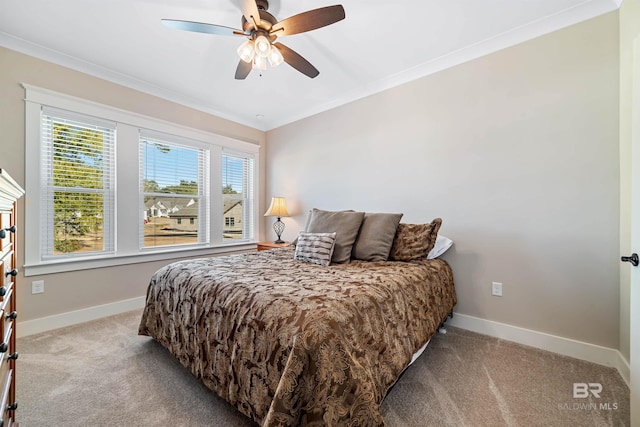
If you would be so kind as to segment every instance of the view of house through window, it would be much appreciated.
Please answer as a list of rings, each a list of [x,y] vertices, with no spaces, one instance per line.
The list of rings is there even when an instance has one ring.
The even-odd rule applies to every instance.
[[[256,240],[257,216],[255,197],[258,186],[259,145],[219,135],[25,84],[25,134],[26,152],[37,155],[39,160],[25,164],[25,182],[29,195],[29,215],[25,215],[25,235],[29,242],[24,249],[25,274],[42,274],[130,263],[134,256],[141,260],[171,259],[184,253],[197,254],[225,252],[228,246],[250,248]]]
[[[207,153],[202,149],[188,147],[141,137],[140,145],[143,205],[143,238],[142,247],[153,247],[173,245],[193,244],[206,241],[206,234],[200,230],[201,202],[205,202],[204,189],[204,160]]]
[[[46,209],[42,211],[45,226],[43,239],[44,255],[53,256],[113,251],[113,233],[110,225],[112,220],[114,192],[112,188],[114,134],[113,126],[92,123],[92,118],[49,109],[42,114],[41,131],[43,139],[43,165],[49,172],[45,189]]]
[[[248,157],[225,154],[222,157],[222,173],[223,217],[223,240],[253,239],[253,233],[253,159]]]

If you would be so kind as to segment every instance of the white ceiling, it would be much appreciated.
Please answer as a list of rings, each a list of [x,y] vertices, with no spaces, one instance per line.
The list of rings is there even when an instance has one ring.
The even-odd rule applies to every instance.
[[[269,10],[279,20],[311,9],[334,4],[343,4],[346,14],[345,20],[314,31],[278,39],[310,61],[321,73],[313,80],[284,64],[260,74],[254,70],[244,81],[234,79],[238,58],[236,49],[245,39],[172,30],[160,24],[162,18],[190,20],[241,28],[240,0],[1,0],[0,5],[0,45],[226,118],[262,130],[271,129],[555,30],[617,9],[623,0],[317,0],[313,1],[271,0]]]

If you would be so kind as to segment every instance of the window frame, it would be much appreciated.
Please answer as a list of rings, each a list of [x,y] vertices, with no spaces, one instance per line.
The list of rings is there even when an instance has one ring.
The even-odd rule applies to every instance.
[[[243,236],[246,228],[253,232],[254,236],[258,233],[256,227],[259,220],[255,216],[256,212],[257,198],[256,190],[257,186],[255,183],[257,179],[254,172],[254,176],[242,176],[243,193],[242,202],[243,210],[242,221],[242,230]],[[249,154],[230,150],[225,150],[222,154],[220,166],[222,172],[224,169],[223,157],[233,158],[244,161],[250,161],[254,166],[254,171],[256,167],[256,158]],[[224,229],[226,226],[226,218],[223,213],[220,217],[220,224],[223,230],[221,235],[223,239]],[[225,199],[238,199],[222,193],[222,206],[224,206]],[[247,217],[253,219],[253,224],[245,225],[244,218]],[[235,227],[236,223],[234,218],[230,226]],[[219,188],[225,187],[223,185]],[[224,178],[222,183],[224,184]],[[251,184],[253,181],[253,187]]]
[[[55,209],[49,205],[45,205],[45,209],[40,209],[41,218],[40,222],[41,230],[41,256],[43,260],[57,260],[65,257],[79,259],[89,256],[101,256],[110,255],[115,252],[115,167],[116,123],[75,112],[45,106],[41,110],[40,130],[41,134],[45,132],[44,117],[52,118],[46,121],[47,125],[51,125],[51,129],[47,129],[47,133],[50,137],[50,146],[44,146],[41,135],[40,152],[43,157],[52,162],[41,166],[42,192],[44,199],[53,202],[55,193],[60,191],[85,194],[92,193],[103,195],[103,249],[99,251],[59,253],[55,254],[55,226],[52,226]],[[102,172],[103,189],[93,189],[85,187],[62,187],[54,183],[54,146],[53,129],[55,123],[64,124],[69,121],[74,122],[80,126],[88,128],[99,127],[111,132],[107,142],[112,145],[103,147],[104,165]],[[42,244],[46,239],[46,244]]]
[[[164,250],[172,248],[184,249],[189,247],[206,246],[211,242],[210,227],[210,216],[211,190],[210,186],[211,160],[210,147],[197,141],[145,129],[141,129],[138,140],[140,161],[139,168],[139,180],[140,213],[139,222],[140,226],[139,239],[139,248],[141,252]],[[197,196],[165,193],[145,193],[143,183],[144,176],[143,172],[142,145],[149,141],[165,144],[177,148],[184,148],[198,152],[198,157],[202,154],[204,158],[198,158],[196,167],[204,169],[197,172],[199,189]],[[154,194],[161,197],[174,198],[198,198],[198,237],[195,243],[178,244],[151,246],[144,246],[144,237],[143,210],[145,209],[144,198],[150,194]],[[176,218],[178,224],[182,225],[182,218]],[[189,224],[193,225],[195,221],[192,217]]]
[[[80,270],[161,260],[169,260],[192,256],[201,256],[253,249],[260,233],[259,207],[260,144],[240,140],[83,99],[23,83],[25,91],[25,153],[28,157],[25,167],[25,241],[30,242],[25,247],[24,276]],[[115,254],[93,254],[81,257],[46,260],[42,259],[40,212],[42,205],[42,184],[40,130],[41,112],[43,105],[116,122],[116,212],[114,220],[115,236]],[[197,245],[179,246],[166,246],[141,250],[139,243],[139,209],[131,209],[131,206],[139,206],[140,191],[122,191],[132,187],[139,189],[139,137],[141,129],[147,129],[199,142],[209,149],[209,209],[208,222],[209,242]],[[221,172],[222,156],[225,151],[244,154],[253,157],[253,224],[254,235],[249,239],[238,241],[223,241],[222,234],[224,220],[222,210],[222,181]]]

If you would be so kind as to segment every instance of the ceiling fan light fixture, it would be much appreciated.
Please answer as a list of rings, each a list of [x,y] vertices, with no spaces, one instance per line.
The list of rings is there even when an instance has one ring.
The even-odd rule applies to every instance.
[[[284,60],[282,53],[281,53],[277,47],[272,45],[270,53],[268,58],[269,62],[272,67],[275,67],[281,64]]]
[[[271,49],[271,44],[269,40],[263,35],[259,35],[255,40],[254,44],[255,48],[255,54],[260,57],[265,58],[269,56]]]
[[[263,57],[255,55],[252,66],[253,69],[255,69],[263,71],[267,69],[267,59]]]
[[[345,11],[342,5],[328,6],[310,10],[289,17],[280,21],[268,11],[269,5],[269,0],[241,0],[241,6],[242,16],[240,29],[214,24],[191,21],[171,19],[161,19],[162,24],[170,28],[192,32],[228,36],[240,36],[248,38],[238,47],[237,52],[240,58],[235,73],[235,80],[243,80],[248,76],[252,69],[266,70],[268,60],[272,68],[284,62],[301,73],[311,78],[317,77],[319,72],[312,64],[292,49],[281,43],[272,44],[279,37],[303,33],[325,27],[345,19]]]
[[[254,44],[253,40],[248,40],[239,46],[237,53],[244,62],[250,63],[253,59],[255,55]]]

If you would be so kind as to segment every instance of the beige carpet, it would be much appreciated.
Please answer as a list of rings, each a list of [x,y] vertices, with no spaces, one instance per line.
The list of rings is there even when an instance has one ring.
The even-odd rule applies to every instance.
[[[447,334],[436,335],[423,355],[404,373],[381,405],[387,426],[629,426],[629,391],[616,370],[450,327]],[[17,391],[19,406],[17,414],[21,427],[48,426],[250,426],[254,424],[208,390],[154,341],[136,334],[140,310],[55,331],[18,339]],[[573,383],[601,383],[601,397],[573,398]]]

